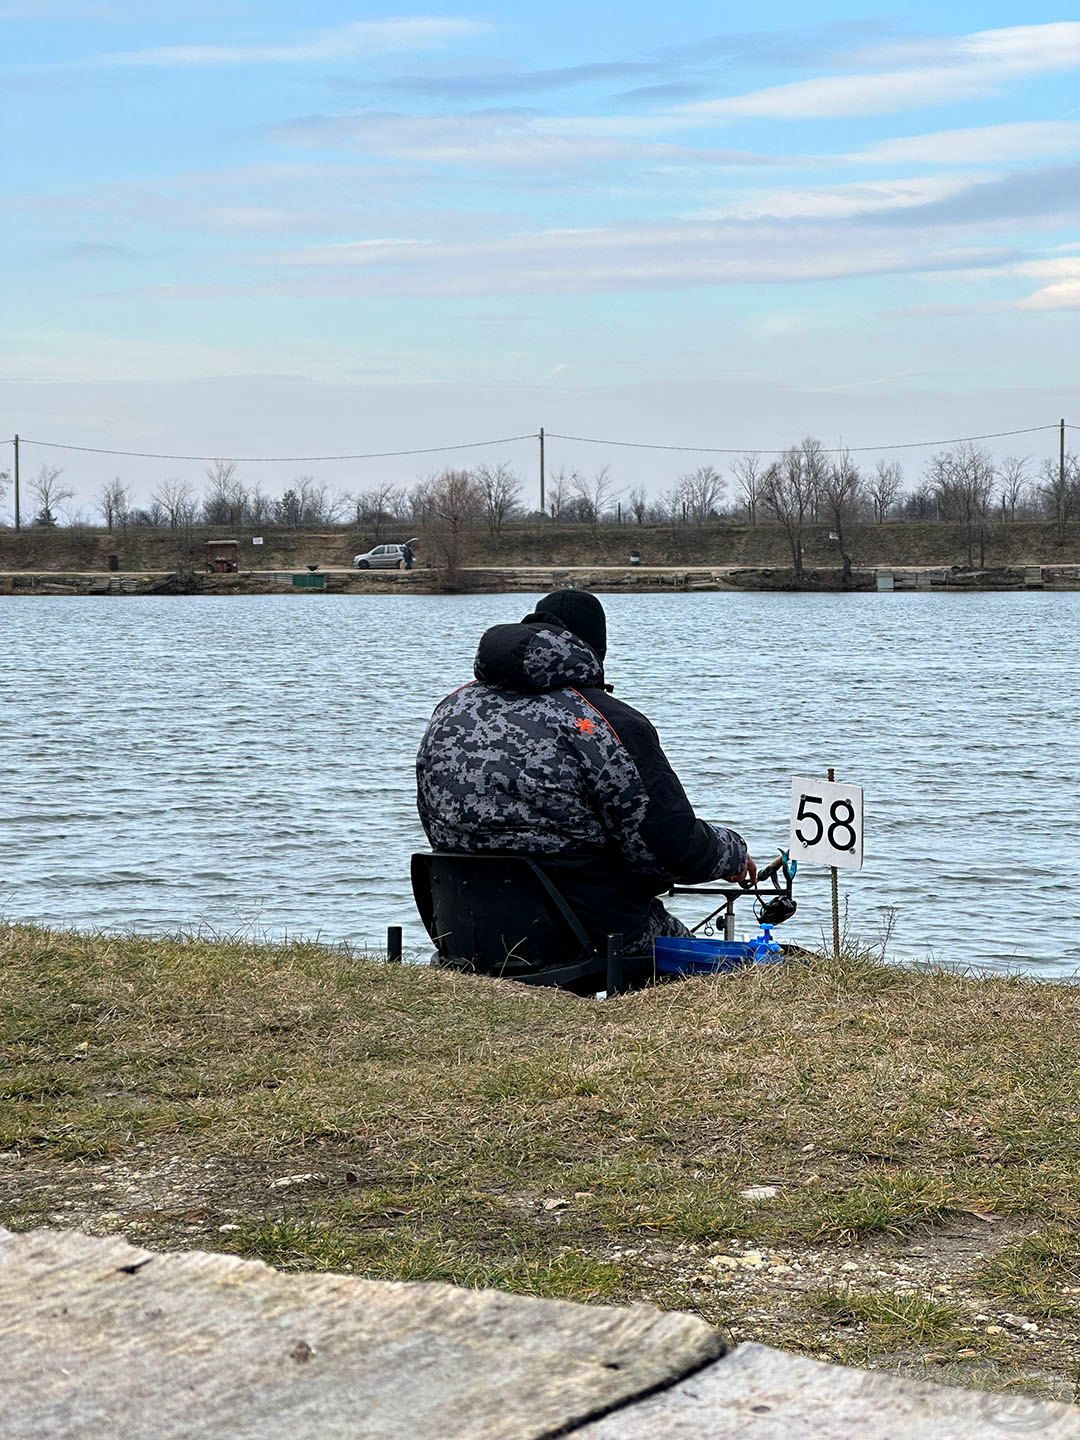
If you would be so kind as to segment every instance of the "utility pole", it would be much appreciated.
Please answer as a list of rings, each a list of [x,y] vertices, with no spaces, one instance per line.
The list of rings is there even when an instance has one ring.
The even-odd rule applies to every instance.
[[[545,511],[545,442],[544,429],[541,425],[539,432],[539,510],[542,515]]]
[[[1059,478],[1060,494],[1064,497],[1065,489],[1065,438],[1066,424],[1065,419],[1061,417],[1059,431]],[[16,438],[16,455],[17,453],[17,436]]]
[[[14,463],[13,467],[14,489],[14,519],[16,533],[21,529],[20,516],[20,460],[19,437],[17,433],[14,437]]]

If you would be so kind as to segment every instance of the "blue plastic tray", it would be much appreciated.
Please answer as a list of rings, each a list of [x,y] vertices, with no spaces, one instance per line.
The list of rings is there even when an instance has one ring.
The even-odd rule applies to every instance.
[[[660,937],[654,941],[655,964],[658,973],[673,975],[712,974],[725,972],[750,965],[779,963],[782,959],[779,944],[769,936],[763,934],[746,941],[730,941],[701,937]]]

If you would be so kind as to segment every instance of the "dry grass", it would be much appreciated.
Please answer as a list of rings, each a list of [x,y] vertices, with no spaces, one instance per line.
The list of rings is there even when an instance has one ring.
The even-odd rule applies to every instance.
[[[1075,1378],[1076,1227],[1080,1219],[1080,988],[821,959],[651,990],[607,1003],[371,961],[313,945],[94,937],[0,927],[0,1223],[74,1225],[148,1244],[235,1249],[286,1266],[449,1280],[587,1300],[649,1299],[698,1312],[736,1334],[825,1355],[963,1379],[975,1358],[981,1383],[1021,1384],[1069,1398]],[[744,1198],[743,1190],[771,1186],[772,1198]]]

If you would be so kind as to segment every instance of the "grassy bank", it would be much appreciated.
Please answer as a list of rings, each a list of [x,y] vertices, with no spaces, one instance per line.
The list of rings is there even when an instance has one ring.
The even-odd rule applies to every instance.
[[[228,1249],[285,1267],[343,1270],[384,1278],[439,1279],[600,1302],[640,1299],[697,1312],[734,1335],[851,1363],[1074,1399],[1080,1353],[1079,987],[818,961],[661,988],[604,1004],[354,958],[314,946],[97,938],[0,927],[0,1223],[20,1228],[46,1224],[120,1234],[147,1246]]]

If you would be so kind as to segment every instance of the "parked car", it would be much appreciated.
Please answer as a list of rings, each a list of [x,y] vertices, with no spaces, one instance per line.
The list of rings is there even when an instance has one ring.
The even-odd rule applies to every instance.
[[[404,558],[404,548],[403,544],[389,543],[375,546],[367,552],[354,556],[353,565],[359,569],[380,568],[403,568],[405,563]]]

